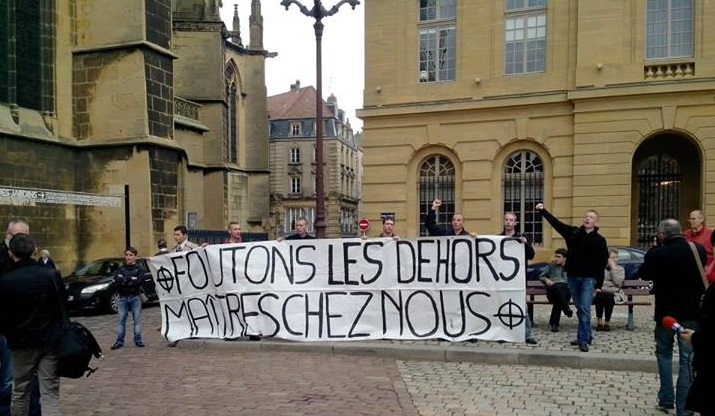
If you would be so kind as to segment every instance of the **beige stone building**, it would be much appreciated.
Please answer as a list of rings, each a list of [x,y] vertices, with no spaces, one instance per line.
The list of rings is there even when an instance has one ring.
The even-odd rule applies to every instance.
[[[309,222],[309,233],[314,233],[316,191],[315,184],[316,153],[315,143],[316,91],[314,87],[301,87],[298,80],[288,92],[269,97],[268,103],[270,139],[271,193],[271,210],[277,236],[291,234],[294,229],[295,219],[306,216]],[[361,168],[362,152],[359,141],[359,135],[355,135],[343,111],[339,109],[336,97],[332,95],[323,104],[324,125],[323,150],[326,227],[326,238],[356,237],[361,184]]]
[[[127,241],[138,247],[142,255],[154,253],[157,238],[171,239],[173,227],[179,224],[205,229],[225,229],[228,220],[240,220],[246,231],[265,232],[269,221],[267,114],[264,64],[269,54],[263,48],[260,0],[253,0],[249,21],[250,43],[242,44],[237,15],[234,31],[229,31],[219,18],[220,0],[63,0],[35,2],[12,2],[0,10],[0,154],[4,173],[0,177],[0,221],[16,216],[29,218],[32,233],[40,245],[49,248],[63,271],[102,256],[120,256]],[[123,196],[126,184],[129,190],[127,201]]]
[[[534,204],[540,201],[564,221],[578,224],[585,209],[594,208],[601,213],[601,229],[611,244],[640,245],[648,243],[660,219],[673,216],[684,221],[691,209],[702,208],[715,219],[715,31],[715,3],[690,0],[629,0],[604,2],[537,0],[396,0],[366,2],[366,47],[364,108],[358,113],[364,122],[363,210],[374,221],[385,211],[396,211],[400,235],[419,235],[422,216],[435,196],[446,199],[446,211],[439,221],[448,221],[452,212],[464,212],[466,229],[481,234],[499,233],[503,210],[517,212],[523,232],[542,248],[540,258],[564,242],[533,213]]]

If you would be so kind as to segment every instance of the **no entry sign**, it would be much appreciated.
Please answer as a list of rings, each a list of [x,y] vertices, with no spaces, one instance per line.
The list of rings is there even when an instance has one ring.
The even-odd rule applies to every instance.
[[[363,231],[367,231],[369,228],[370,221],[366,218],[360,218],[358,222],[358,226],[359,230]]]

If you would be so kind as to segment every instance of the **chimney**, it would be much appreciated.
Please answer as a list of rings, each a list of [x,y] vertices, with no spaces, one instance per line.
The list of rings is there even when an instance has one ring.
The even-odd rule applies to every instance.
[[[301,85],[299,80],[295,80],[297,81],[295,83],[290,85],[290,90],[291,92],[295,92],[299,90],[301,88],[300,84]]]

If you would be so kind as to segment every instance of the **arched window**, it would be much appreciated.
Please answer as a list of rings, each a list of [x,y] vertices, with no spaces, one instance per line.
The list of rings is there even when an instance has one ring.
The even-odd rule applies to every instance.
[[[450,223],[455,211],[455,169],[453,164],[447,157],[439,155],[435,155],[427,158],[421,165],[419,175],[419,211],[420,235],[425,236],[429,234],[424,226],[424,218],[432,204],[433,200],[437,198],[441,199],[443,203],[437,217],[437,223]]]
[[[518,222],[517,229],[533,243],[538,244],[543,242],[542,222],[540,218],[536,221],[534,206],[543,200],[544,178],[544,171],[542,159],[535,153],[527,150],[521,150],[511,154],[507,159],[504,166],[502,179],[503,207],[504,212],[514,212],[517,216]]]
[[[637,244],[644,247],[650,245],[653,237],[657,234],[658,225],[661,220],[668,218],[680,218],[681,212],[683,172],[678,160],[665,153],[659,153],[645,158],[637,165],[638,219],[638,226]],[[692,157],[689,161],[695,161]]]

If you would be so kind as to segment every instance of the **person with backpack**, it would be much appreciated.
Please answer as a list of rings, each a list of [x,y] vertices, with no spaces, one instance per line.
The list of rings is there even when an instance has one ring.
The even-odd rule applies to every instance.
[[[13,376],[13,387],[11,409],[12,415],[27,415],[29,411],[33,377],[37,372],[42,398],[42,411],[45,416],[60,414],[59,400],[60,388],[60,378],[58,370],[58,356],[59,342],[62,332],[62,313],[64,298],[64,286],[58,271],[40,266],[32,257],[36,248],[34,241],[26,234],[18,233],[9,240],[8,255],[12,262],[10,271],[0,278],[0,333],[7,338],[8,346],[12,352]]]

